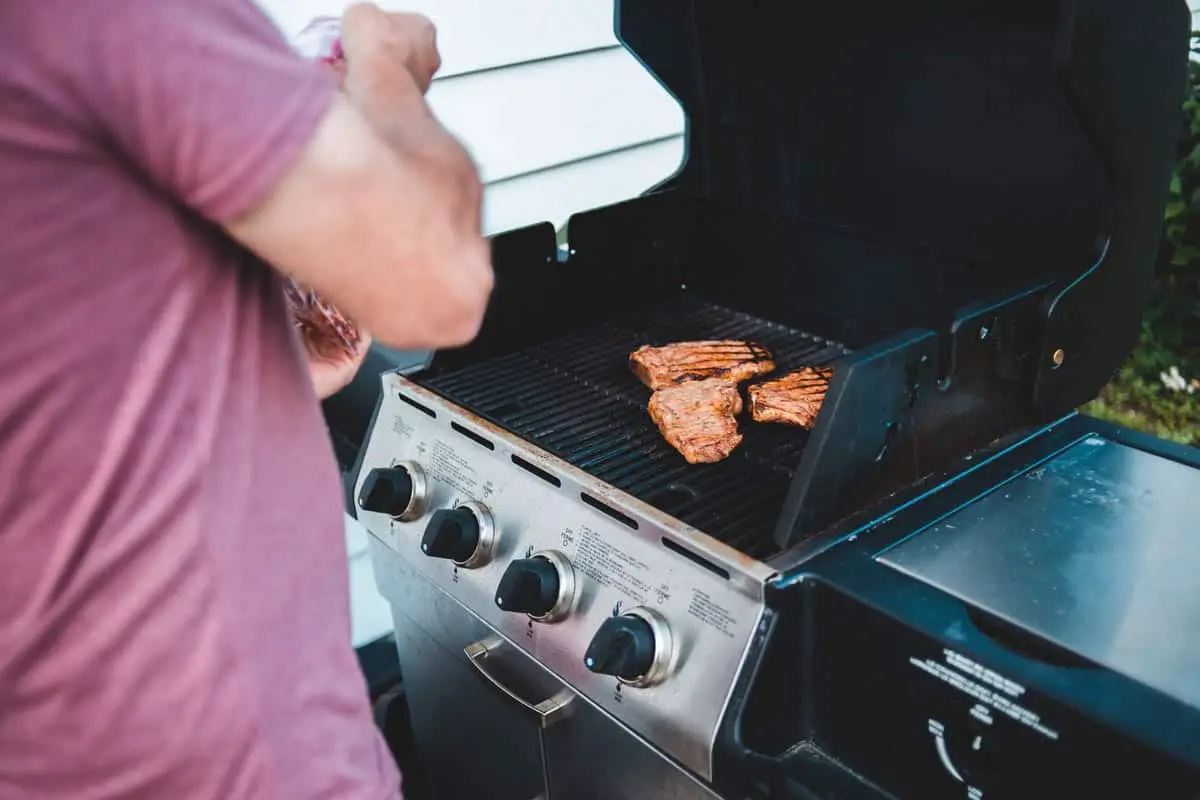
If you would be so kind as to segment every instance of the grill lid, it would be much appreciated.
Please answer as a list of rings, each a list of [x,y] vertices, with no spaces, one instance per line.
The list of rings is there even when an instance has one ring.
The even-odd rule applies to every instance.
[[[1060,414],[1095,396],[1132,347],[1151,280],[1179,125],[1191,18],[1184,0],[853,0],[640,2],[617,0],[618,37],[679,100],[687,115],[687,162],[665,188],[741,209],[812,221],[859,235],[955,256],[989,282],[1032,283],[1045,277],[1052,285],[1040,314],[1042,334],[1033,399],[1045,414]],[[939,279],[913,262],[912,297],[890,299],[908,303],[937,292]]]

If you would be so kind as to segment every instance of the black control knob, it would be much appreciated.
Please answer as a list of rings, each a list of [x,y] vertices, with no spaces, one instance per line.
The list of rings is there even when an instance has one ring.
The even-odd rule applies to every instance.
[[[479,518],[468,507],[460,506],[453,509],[443,509],[435,512],[430,519],[421,542],[421,549],[429,557],[450,560],[461,565],[470,561],[475,554],[481,542],[481,528]]]
[[[369,512],[386,514],[398,519],[414,519],[424,495],[424,477],[416,465],[396,465],[389,467],[371,469],[362,485],[358,499],[359,508]]]
[[[491,557],[496,535],[492,514],[486,506],[474,501],[468,501],[449,509],[442,509],[432,515],[426,527],[421,544],[422,551],[429,557],[449,560],[461,567],[472,569],[486,564]]]
[[[646,678],[653,670],[657,661],[658,645],[654,628],[646,619],[631,614],[607,618],[593,637],[584,657],[585,666],[594,673],[614,676],[626,681],[635,682]]]
[[[515,560],[509,564],[498,585],[495,597],[496,605],[504,611],[527,614],[535,618],[549,615],[559,604],[561,583],[557,567],[546,557],[538,555],[528,558]]]

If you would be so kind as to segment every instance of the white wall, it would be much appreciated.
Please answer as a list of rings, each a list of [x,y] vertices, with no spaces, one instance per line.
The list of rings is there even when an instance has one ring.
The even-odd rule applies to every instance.
[[[634,197],[674,173],[682,160],[683,115],[677,103],[616,43],[611,0],[380,0],[382,8],[423,12],[436,23],[443,66],[428,96],[432,108],[448,129],[462,140],[478,162],[485,187],[484,226],[489,234],[548,220],[560,228],[572,213]],[[350,561],[354,643],[365,643],[391,630],[390,611],[376,591],[366,550],[366,532],[347,516],[346,538]],[[349,0],[256,0],[290,38],[318,15],[340,15]]]
[[[571,213],[633,197],[676,171],[682,158],[683,115],[677,104],[614,39],[612,0],[380,0],[382,8],[423,12],[437,24],[443,67],[429,95],[430,104],[443,123],[466,144],[478,162],[486,186],[484,223],[489,234],[548,219],[560,227]],[[348,0],[258,0],[286,33],[295,34],[317,15],[341,14]]]

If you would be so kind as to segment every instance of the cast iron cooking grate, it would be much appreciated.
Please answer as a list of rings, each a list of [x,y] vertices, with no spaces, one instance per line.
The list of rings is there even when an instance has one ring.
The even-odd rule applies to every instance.
[[[428,388],[602,480],[753,557],[763,558],[775,552],[773,530],[808,433],[790,426],[754,424],[744,415],[741,426],[746,439],[728,459],[715,465],[690,465],[664,440],[645,409],[650,393],[628,369],[628,355],[642,345],[720,338],[754,340],[769,348],[778,362],[777,374],[802,366],[828,363],[849,351],[842,345],[713,304],[684,300],[663,305],[422,381]]]

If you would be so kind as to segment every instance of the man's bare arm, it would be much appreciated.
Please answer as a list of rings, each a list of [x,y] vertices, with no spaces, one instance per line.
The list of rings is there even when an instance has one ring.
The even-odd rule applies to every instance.
[[[452,347],[468,342],[478,330],[493,285],[489,247],[480,230],[481,187],[476,169],[466,152],[434,119],[424,101],[422,79],[396,60],[395,42],[361,42],[371,34],[345,37],[348,70],[345,95],[337,100],[296,164],[261,206],[228,226],[230,233],[280,270],[314,287],[385,345],[404,348]]]

